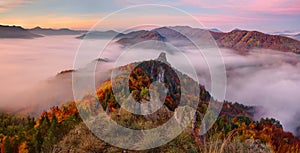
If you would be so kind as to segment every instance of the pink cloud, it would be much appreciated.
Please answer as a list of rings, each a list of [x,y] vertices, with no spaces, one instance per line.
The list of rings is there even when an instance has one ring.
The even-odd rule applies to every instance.
[[[258,29],[254,27],[259,27],[256,25],[262,25],[256,23],[269,22],[269,23],[275,20],[277,19],[275,19],[264,17],[244,17],[232,15],[223,15],[219,14],[219,15],[210,14],[206,14],[204,15],[193,15],[197,20],[205,26],[208,27],[219,27],[226,31],[230,31],[231,30],[234,28],[245,28],[254,30],[258,30]]]
[[[21,6],[32,2],[35,0],[1,0],[0,3],[0,12],[4,12],[16,7]]]
[[[143,4],[147,3],[150,4],[152,3],[161,4],[179,7],[182,6],[186,6],[203,8],[214,9],[221,9],[227,11],[231,11],[240,13],[243,12],[243,13],[250,12],[258,12],[274,14],[300,14],[300,1],[298,0],[217,0],[219,1],[213,0],[180,0],[176,2],[168,2],[152,0],[146,0],[142,2],[138,0],[123,0],[124,3],[129,4]]]
[[[255,22],[266,21],[275,20],[273,19],[268,18],[260,17],[262,18],[252,17],[244,17],[229,15],[210,15],[204,14],[206,15],[192,15],[195,17],[199,20],[204,22],[211,23],[222,23],[226,22],[231,23],[251,22]]]
[[[300,1],[298,0],[222,0],[218,1],[204,0],[182,0],[174,4],[177,5],[190,5],[199,7],[204,8],[225,9],[227,9],[235,11],[241,11],[246,12],[244,11],[260,12],[278,14],[300,14]]]

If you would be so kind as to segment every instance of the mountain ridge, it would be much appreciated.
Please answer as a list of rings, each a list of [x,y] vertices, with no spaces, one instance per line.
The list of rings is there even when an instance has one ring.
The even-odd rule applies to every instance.
[[[293,52],[299,54],[300,52],[300,41],[294,40],[294,39],[282,36],[275,35],[271,35],[267,34],[257,31],[235,30],[234,30],[221,37],[217,40],[218,45],[221,47],[230,48],[242,51],[247,51],[250,49],[254,49],[258,48],[269,49],[277,50],[285,52]]]
[[[299,54],[300,52],[300,41],[287,37],[267,34],[257,31],[238,30],[238,29],[233,30],[227,33],[221,32],[216,32],[205,29],[194,28],[186,26],[177,26],[173,27],[162,27],[154,29],[147,31],[143,30],[143,35],[148,32],[149,33],[153,31],[157,32],[162,36],[158,40],[156,36],[155,38],[148,37],[147,40],[167,41],[171,42],[172,40],[181,41],[180,45],[190,45],[192,44],[189,38],[196,40],[204,36],[209,40],[209,34],[214,39],[219,47],[227,48],[232,49],[243,52],[248,51],[252,49],[271,49],[280,51],[285,52],[291,52]],[[117,41],[119,43],[123,45],[130,45],[120,40],[127,38],[126,33],[122,38]],[[131,45],[137,43],[142,41],[136,41],[130,35]],[[139,34],[134,37],[141,37]],[[136,35],[139,31],[135,31]]]
[[[41,35],[47,36],[56,35],[78,35],[86,32],[88,31],[82,30],[73,30],[66,28],[55,29],[49,28],[42,28],[38,26],[37,27],[30,29],[27,30],[29,31],[36,34]]]
[[[194,28],[186,26],[161,27],[150,30],[140,30],[134,31],[127,33],[120,33],[112,30],[104,31],[92,31],[90,32],[82,30],[73,30],[65,28],[57,29],[45,28],[37,27],[30,29],[25,29],[20,26],[0,26],[0,38],[24,38],[29,39],[36,38],[44,36],[53,35],[76,35],[83,34],[75,38],[80,39],[86,38],[89,39],[99,39],[110,38],[114,37],[117,43],[126,46],[131,45],[142,42],[148,40],[153,40],[163,42],[171,42],[177,41],[174,45],[182,46],[186,46],[193,45],[189,39],[197,40],[205,38],[209,39],[210,35],[216,42],[219,47],[223,48],[227,48],[242,52],[246,52],[252,49],[269,49],[276,50],[284,52],[291,52],[299,54],[300,52],[300,41],[298,41],[299,34],[292,37],[292,38],[284,36],[275,35],[267,34],[262,32],[256,31],[249,31],[245,30],[235,29],[229,32],[222,32],[218,30],[210,29],[206,29]]]
[[[43,36],[30,32],[29,30],[22,28],[24,27],[18,26],[14,26],[16,25],[11,26],[5,25],[0,25],[0,38],[10,38],[15,39],[13,38],[22,39],[31,39],[41,37]]]
[[[80,39],[103,39],[107,38],[110,39],[108,38],[119,37],[123,35],[124,34],[115,31],[113,30],[110,30],[106,31],[94,31],[86,32],[83,34],[75,38]]]

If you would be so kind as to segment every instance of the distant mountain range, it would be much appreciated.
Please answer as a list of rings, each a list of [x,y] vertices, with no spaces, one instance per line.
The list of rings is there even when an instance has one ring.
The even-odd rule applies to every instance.
[[[0,38],[14,38],[29,39],[38,38],[36,37],[41,37],[43,36],[30,32],[30,31],[19,26],[10,26],[0,25]]]
[[[300,41],[287,37],[283,36],[266,34],[261,32],[255,31],[238,30],[238,29],[232,31],[227,33],[221,32],[216,32],[204,29],[193,28],[186,26],[176,26],[174,27],[163,27],[147,31],[144,30],[132,32],[124,35],[120,38],[118,38],[117,42],[123,45],[131,45],[147,40],[155,40],[167,42],[172,42],[176,41],[176,45],[180,46],[184,45],[188,46],[191,45],[191,41],[188,39],[199,40],[205,38],[209,38],[210,34],[215,40],[219,47],[233,49],[239,51],[248,51],[252,49],[269,49],[281,51],[285,52],[289,52],[300,53]]]
[[[58,35],[79,35],[83,33],[85,33],[88,31],[80,30],[71,30],[66,28],[58,29],[45,28],[37,27],[30,29],[24,29],[23,27],[19,26],[12,26],[0,25],[0,38],[12,38],[27,39],[31,39],[45,36]]]
[[[300,40],[300,33],[298,34],[293,36],[293,38],[298,40],[299,42]]]
[[[52,35],[78,35],[84,33],[88,32],[87,31],[81,30],[71,30],[66,28],[58,29],[44,28],[38,27],[36,27],[32,29],[28,29],[28,31],[29,31],[36,34],[41,35],[47,36]]]
[[[206,29],[194,28],[187,26],[162,27],[151,30],[143,30],[133,31],[125,34],[117,32],[112,30],[106,31],[92,31],[90,32],[82,30],[58,29],[46,29],[39,27],[31,29],[25,29],[19,26],[0,26],[0,38],[22,38],[20,39],[29,38],[35,38],[44,36],[57,35],[81,35],[75,38],[80,39],[99,39],[114,38],[116,42],[124,46],[132,45],[148,40],[156,40],[162,42],[170,42],[176,46],[186,46],[193,45],[189,39],[197,40],[202,41],[211,36],[216,42],[219,47],[227,48],[232,49],[243,52],[248,51],[252,49],[269,49],[276,50],[284,52],[289,52],[300,53],[300,41],[295,39],[300,39],[300,33],[292,36],[287,36],[266,34],[261,32],[255,31],[249,31],[237,29],[227,33],[221,31],[217,29]]]
[[[300,41],[300,33],[298,32],[286,31],[282,31],[284,32],[275,32],[272,34],[277,35],[278,35],[292,38],[297,40]]]
[[[109,31],[93,31],[87,32],[75,38],[80,39],[99,39],[112,38],[116,36],[120,36],[124,34],[120,33],[117,32],[112,30],[111,30],[107,30]]]

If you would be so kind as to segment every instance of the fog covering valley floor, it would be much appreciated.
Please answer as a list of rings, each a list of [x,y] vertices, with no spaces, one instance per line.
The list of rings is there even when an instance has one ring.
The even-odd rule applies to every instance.
[[[155,113],[147,116],[134,115],[121,108],[116,102],[112,93],[112,85],[110,80],[101,83],[95,94],[86,95],[82,100],[66,103],[59,107],[54,106],[35,119],[31,117],[22,118],[7,114],[1,114],[0,118],[3,122],[1,127],[2,139],[4,144],[2,148],[8,152],[65,152],[69,151],[74,152],[102,152],[121,151],[122,149],[111,146],[100,140],[87,129],[81,119],[99,111],[96,106],[96,98],[100,100],[101,106],[105,109],[109,116],[119,124],[126,127],[134,129],[149,129],[161,125],[175,115],[180,107],[176,101],[176,90],[174,85],[169,86],[171,90],[165,101],[164,106]],[[199,136],[201,121],[210,103],[213,99],[203,86],[199,85],[200,93],[198,98],[199,102],[196,114],[186,130],[175,139],[161,147],[148,150],[145,152],[164,152],[168,151],[173,152],[220,152],[221,150],[225,152],[286,152],[298,152],[299,148],[300,140],[288,132],[284,132],[279,121],[268,118],[257,121],[253,120],[253,116],[255,112],[255,107],[247,106],[236,103],[225,102],[219,117],[214,125],[205,136]],[[130,76],[132,82],[129,87],[131,91],[137,93],[133,98],[142,100],[150,95],[142,91],[144,87],[149,87],[150,80],[148,75],[151,70],[147,68],[149,63],[151,65],[157,61],[151,60],[140,67],[134,69]],[[139,138],[139,143],[135,145],[137,147],[141,145],[151,145],[157,138],[164,137],[165,133],[157,133],[156,138],[144,136]],[[176,75],[184,75],[184,81],[189,84],[195,81],[178,71]],[[140,63],[133,63],[117,69],[125,70]],[[110,131],[110,127],[100,127],[110,133],[113,133],[117,131]],[[122,135],[115,133],[120,142],[124,141]],[[168,80],[168,75],[163,76],[159,75],[159,70],[158,74],[154,74],[154,78],[160,76]],[[87,109],[79,109],[80,115],[77,109],[83,107]],[[171,85],[177,82],[171,81]],[[193,90],[194,87],[185,90]],[[83,111],[93,111],[91,112],[81,112]],[[178,122],[184,122],[184,119]],[[151,68],[156,69],[156,66]],[[143,79],[136,79],[137,77]]]
[[[33,152],[50,151],[64,152],[69,149],[79,153],[84,150],[88,152],[117,151],[122,151],[99,140],[91,133],[87,129],[83,124],[72,100],[71,71],[61,71],[71,69],[76,49],[80,41],[71,36],[48,36],[29,40],[17,40],[23,45],[15,46],[13,40],[1,39],[1,50],[10,50],[9,53],[1,54],[2,79],[1,95],[1,109],[5,112],[12,109],[19,116],[30,114],[30,118],[21,118],[5,114],[1,114],[2,123],[1,128],[3,149],[14,149]],[[252,49],[242,54],[234,50],[221,48],[226,68],[228,81],[226,100],[243,104],[225,103],[221,115],[214,127],[206,137],[197,137],[197,121],[175,140],[162,147],[152,150],[148,152],[183,151],[204,151],[213,148],[231,152],[235,149],[239,151],[243,150],[247,151],[260,150],[265,153],[274,150],[280,152],[289,150],[295,153],[299,147],[299,140],[290,133],[283,131],[289,131],[296,135],[300,123],[298,119],[300,107],[296,104],[300,98],[298,93],[300,85],[299,54],[281,52],[268,49]],[[92,61],[86,61],[86,68],[93,62],[98,62],[96,71],[98,90],[104,89],[110,90],[109,82],[102,82],[108,79],[115,60],[121,50],[119,44],[107,48],[108,52],[101,57]],[[206,90],[210,91],[210,76],[205,62],[202,57],[194,56],[196,51],[191,48],[182,46],[184,53],[197,68],[197,73],[200,83],[205,86]],[[118,118],[118,111],[112,111],[110,115],[121,124],[135,128],[157,125],[162,123],[152,123],[152,119],[147,119],[125,113],[124,118]],[[155,59],[161,51],[142,48],[132,50],[132,55],[142,52]],[[203,114],[207,106],[209,94],[204,92],[202,103],[199,107],[198,114]],[[81,136],[90,138],[100,143],[100,147],[95,147],[93,142],[80,140]],[[165,109],[166,120],[173,112]],[[177,56],[177,52],[171,52],[166,56],[175,56],[171,59]],[[175,67],[180,71],[186,67],[183,62],[181,67]],[[137,122],[137,125],[127,125],[128,121]],[[92,44],[103,40],[88,40]],[[112,97],[106,97],[103,102],[112,100]],[[110,104],[111,110],[118,109],[114,105]],[[131,62],[137,62],[136,58],[131,58]],[[73,146],[82,146],[82,148],[77,148]],[[171,63],[180,61],[167,61]],[[95,49],[98,46],[90,46]],[[93,97],[87,97],[87,101]],[[34,115],[36,120],[31,119]],[[161,122],[165,121],[163,116]],[[46,48],[43,44],[47,44]]]
[[[54,105],[58,105],[65,101],[73,99],[71,87],[71,74],[67,73],[57,74],[63,70],[72,69],[72,65],[76,50],[76,46],[80,41],[75,39],[75,43],[73,36],[51,36],[43,38],[39,38],[31,40],[20,40],[24,47],[13,46],[13,40],[0,40],[7,46],[1,46],[1,50],[10,50],[10,53],[1,54],[1,66],[3,67],[1,83],[3,85],[0,89],[2,95],[0,99],[2,101],[0,109],[4,111],[11,110],[15,112],[20,112],[29,113],[33,115],[38,115],[43,111]],[[257,115],[257,120],[261,117],[273,117],[280,120],[286,130],[296,132],[296,128],[300,125],[298,118],[300,108],[296,101],[300,98],[298,93],[300,85],[299,74],[299,55],[290,53],[284,53],[272,50],[256,49],[252,50],[245,54],[240,54],[233,50],[220,48],[223,57],[227,73],[227,92],[226,99],[248,105],[260,106],[264,108]],[[184,52],[191,61],[195,65],[199,80],[209,91],[210,87],[210,75],[203,57],[197,57],[194,49],[184,48]],[[102,74],[108,74],[121,49],[117,45],[110,48],[106,55],[103,55],[103,59],[109,59],[106,61],[100,61],[98,65],[97,75],[98,83],[107,79],[110,77]],[[131,54],[142,52],[155,59],[159,52],[148,49],[134,49]],[[48,48],[38,44],[43,44],[48,41]],[[170,55],[176,58],[176,52]],[[92,45],[96,40],[90,40]],[[87,66],[91,61],[86,61]],[[179,60],[169,62],[181,62]],[[102,40],[97,40],[100,44]],[[96,46],[91,46],[91,48],[96,48]],[[136,59],[131,60],[136,62]],[[57,62],[53,63],[54,59]],[[183,70],[185,65],[182,65]],[[22,99],[21,103],[19,99]]]

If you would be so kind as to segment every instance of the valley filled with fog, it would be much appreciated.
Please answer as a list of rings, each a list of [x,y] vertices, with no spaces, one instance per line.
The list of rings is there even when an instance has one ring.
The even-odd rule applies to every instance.
[[[58,105],[66,101],[73,100],[72,91],[72,78],[70,73],[64,73],[57,75],[60,71],[73,69],[74,60],[81,41],[73,36],[50,36],[34,39],[0,39],[0,65],[1,69],[0,76],[0,102],[0,109],[14,112],[21,111],[28,112],[35,111],[38,113],[54,105]],[[300,98],[300,69],[300,56],[293,53],[284,53],[271,50],[253,50],[242,54],[232,50],[226,49],[221,49],[221,53],[225,64],[227,78],[226,95],[226,100],[241,103],[246,105],[261,106],[255,118],[266,117],[273,117],[280,120],[286,130],[294,131],[296,127],[300,125],[298,119],[300,112],[300,105],[296,105]],[[85,40],[86,44],[90,44],[88,48],[80,49],[87,58],[83,60],[82,68],[87,68],[92,62],[97,62],[96,77],[97,75],[97,83],[110,78],[109,72],[111,68],[131,62],[157,58],[159,54],[162,50],[135,48],[125,51],[117,44],[113,44],[107,47],[104,53],[97,57],[89,56],[100,53],[107,40]],[[166,51],[168,61],[178,69],[183,71],[190,65],[186,65],[186,61],[190,61],[198,75],[199,82],[210,89],[210,80],[209,69],[203,57],[193,49],[184,47],[170,51]],[[185,56],[187,60],[180,60]],[[127,59],[123,62],[121,57]],[[117,60],[119,65],[114,65]],[[30,107],[32,110],[27,111]]]

